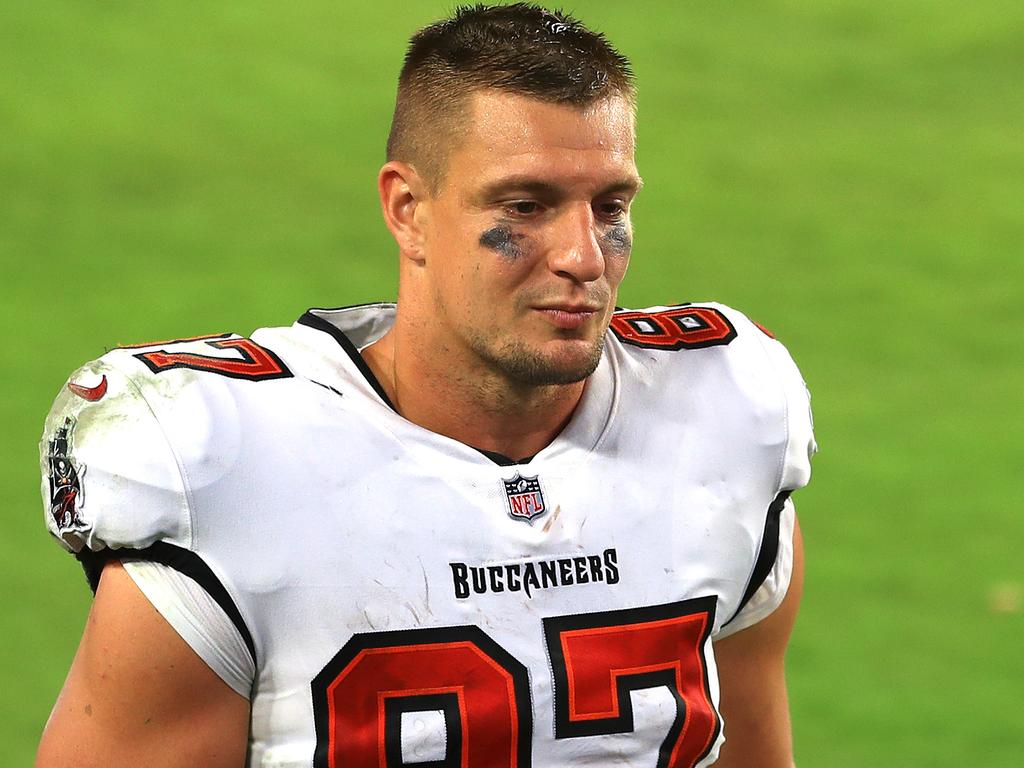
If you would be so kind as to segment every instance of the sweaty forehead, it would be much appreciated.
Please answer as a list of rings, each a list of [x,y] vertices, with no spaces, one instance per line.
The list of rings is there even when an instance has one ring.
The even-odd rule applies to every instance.
[[[549,103],[517,94],[486,90],[472,94],[469,106],[468,134],[474,142],[511,149],[523,145],[536,145],[556,144],[568,147],[588,148],[595,144],[624,151],[632,151],[634,142],[633,110],[631,104],[622,97],[610,97],[582,107],[573,105]]]
[[[483,90],[472,95],[465,134],[449,158],[447,179],[463,186],[476,186],[506,175],[536,175],[563,179],[567,182],[576,176],[593,177],[594,182],[636,176],[634,161],[634,118],[632,104],[622,97],[611,97],[584,107],[548,103],[515,94]]]

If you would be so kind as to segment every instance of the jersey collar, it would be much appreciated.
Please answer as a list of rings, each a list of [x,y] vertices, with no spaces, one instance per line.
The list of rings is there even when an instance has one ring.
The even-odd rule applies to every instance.
[[[451,441],[501,466],[509,466],[550,459],[581,450],[588,453],[598,446],[612,420],[618,400],[618,366],[614,353],[614,345],[608,343],[598,367],[588,380],[582,398],[569,422],[559,435],[536,455],[518,460]],[[344,351],[360,380],[398,419],[402,418],[359,351],[380,339],[393,324],[396,313],[396,304],[379,302],[336,308],[312,308],[300,317],[296,323],[329,334]],[[428,430],[411,425],[424,432]]]

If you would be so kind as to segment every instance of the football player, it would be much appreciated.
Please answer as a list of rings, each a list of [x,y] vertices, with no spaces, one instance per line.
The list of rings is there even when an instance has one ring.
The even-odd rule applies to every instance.
[[[292,326],[117,349],[77,371],[55,401],[42,441],[43,491],[51,533],[84,564],[96,594],[79,649],[38,750],[42,766],[433,766],[481,768],[600,766],[790,766],[793,760],[783,661],[802,588],[802,549],[790,494],[808,481],[814,445],[805,383],[782,345],[737,311],[715,303],[663,305],[632,311],[614,309],[631,251],[630,209],[642,183],[634,161],[635,90],[628,63],[604,39],[567,15],[519,4],[463,9],[414,35],[402,72],[386,161],[377,179],[384,219],[399,248],[398,303],[308,311]]]

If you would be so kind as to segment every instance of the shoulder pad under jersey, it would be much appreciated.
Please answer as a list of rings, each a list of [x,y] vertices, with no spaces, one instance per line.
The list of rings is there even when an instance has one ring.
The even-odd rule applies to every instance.
[[[794,490],[805,485],[810,479],[810,458],[816,451],[808,390],[798,369],[786,348],[768,331],[735,309],[719,303],[708,302],[648,307],[638,310],[617,310],[609,327],[627,355],[651,377],[685,378],[700,368],[709,376],[725,376],[729,382],[729,391],[744,392],[742,400],[761,417],[776,415],[785,427],[785,452],[779,470],[779,491]],[[735,400],[722,406],[740,407]]]
[[[158,540],[190,549],[193,529],[189,505],[190,492],[217,477],[232,463],[240,439],[233,396],[228,385],[232,380],[292,376],[273,353],[243,338],[227,335],[112,351],[76,371],[59,393],[46,420],[40,448],[41,490],[48,529],[71,552],[146,548]],[[212,365],[220,376],[205,375]]]
[[[157,540],[169,540],[186,547],[190,536],[189,516],[184,485],[174,452],[138,383],[112,364],[106,357],[77,369],[59,393],[46,420],[40,445],[41,487],[46,522],[51,534],[72,552],[145,547]]]

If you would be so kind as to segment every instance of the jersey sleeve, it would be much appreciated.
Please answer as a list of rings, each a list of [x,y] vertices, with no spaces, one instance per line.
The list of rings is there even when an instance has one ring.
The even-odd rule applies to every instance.
[[[256,673],[255,664],[242,635],[218,602],[196,581],[175,569],[162,563],[144,560],[125,559],[123,563],[125,570],[153,606],[186,642],[225,683],[244,698],[250,698]]]
[[[787,438],[781,473],[779,492],[794,491],[808,484],[811,474],[811,459],[817,451],[809,390],[800,372],[785,346],[773,339],[765,338],[765,345],[768,358],[779,379],[784,397]]]
[[[721,639],[753,625],[765,618],[776,610],[784,599],[788,591],[792,576],[794,560],[794,550],[793,537],[795,526],[795,509],[792,499],[787,498],[784,503],[780,512],[778,524],[778,548],[774,561],[763,582],[754,590],[745,604],[718,632],[716,639]]]
[[[187,548],[191,542],[191,527],[185,483],[175,453],[137,382],[103,358],[76,371],[59,393],[46,420],[40,448],[41,488],[46,523],[51,534],[68,550],[79,556],[89,573],[88,555],[122,550],[139,550],[161,540]]]
[[[767,360],[765,375],[774,381],[780,396],[781,417],[785,428],[785,441],[780,451],[778,477],[775,501],[769,506],[758,558],[739,609],[723,626],[718,635],[720,639],[755,624],[774,612],[785,599],[792,577],[794,552],[793,537],[796,521],[795,507],[790,494],[808,484],[811,476],[811,461],[818,448],[814,433],[809,390],[796,364],[785,346],[761,328],[737,313],[744,323],[750,323],[749,331],[761,340]]]
[[[223,469],[220,457],[209,454],[208,438],[215,436],[233,447],[231,429],[211,423],[208,406],[225,398],[191,383],[191,377],[155,379],[142,370],[131,373],[131,352],[115,351],[75,372],[59,393],[46,420],[40,448],[41,487],[46,525],[57,541],[80,561],[94,591],[104,564],[113,558],[124,562],[126,570],[153,606],[225,682],[243,696],[249,696],[254,676],[255,654],[252,637],[230,592],[219,574],[194,550],[195,528],[189,494]],[[193,434],[192,445],[182,436]]]

